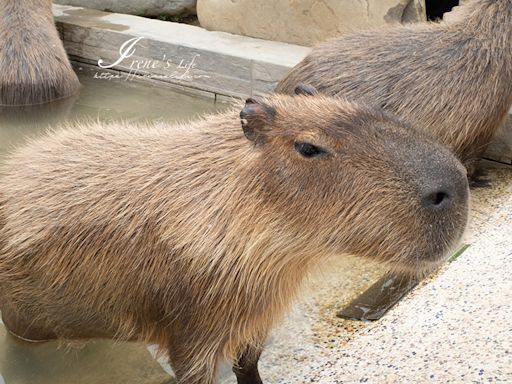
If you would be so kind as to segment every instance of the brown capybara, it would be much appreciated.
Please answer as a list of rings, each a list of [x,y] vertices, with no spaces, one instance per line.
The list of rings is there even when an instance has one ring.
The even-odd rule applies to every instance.
[[[157,344],[167,351],[180,384],[214,384],[219,361],[233,360],[239,383],[261,384],[256,364],[266,335],[293,299],[309,270],[328,256],[348,253],[374,258],[417,273],[438,265],[460,238],[467,220],[468,188],[464,167],[445,147],[380,110],[324,96],[275,96],[261,100],[248,99],[244,107],[181,126],[141,126],[99,123],[57,131],[16,150],[7,160],[0,185],[0,301],[4,323],[12,333],[27,339],[107,337],[123,340],[138,339]]]
[[[79,81],[71,66],[54,24],[51,0],[0,0],[0,105],[28,105],[44,103],[74,95],[79,91]]]
[[[355,100],[361,98],[395,113],[420,128],[428,130],[452,150],[467,167],[470,174],[474,171],[475,164],[485,151],[495,133],[505,119],[512,102],[512,0],[475,0],[462,5],[448,22],[416,24],[362,32],[341,36],[319,45],[301,62],[290,73],[276,88],[276,92],[292,94],[296,83],[310,84],[323,93]]]

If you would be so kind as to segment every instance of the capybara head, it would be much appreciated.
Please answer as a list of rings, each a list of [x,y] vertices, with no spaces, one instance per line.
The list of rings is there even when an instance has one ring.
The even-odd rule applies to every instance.
[[[300,86],[296,91],[297,97],[277,97],[262,101],[248,99],[241,113],[244,134],[260,151],[259,173],[269,202],[286,217],[284,226],[289,225],[296,234],[298,242],[312,246],[320,252],[350,253],[379,259],[409,271],[422,272],[436,265],[460,238],[465,228],[468,212],[468,188],[465,168],[448,150],[423,133],[405,124],[392,115],[376,108],[320,96],[310,97],[312,87]]]
[[[0,69],[0,105],[29,105],[40,104],[67,97],[77,94],[79,90],[79,81],[71,66],[55,26],[52,13],[52,2],[48,0],[2,0],[0,4]]]

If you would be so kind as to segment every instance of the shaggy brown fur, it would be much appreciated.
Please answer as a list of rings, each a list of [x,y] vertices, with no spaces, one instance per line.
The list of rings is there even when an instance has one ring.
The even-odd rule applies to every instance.
[[[467,217],[467,183],[463,167],[447,149],[381,111],[323,96],[309,96],[275,96],[263,101],[249,100],[242,111],[243,133],[240,124],[239,109],[181,126],[137,126],[121,124],[95,124],[55,132],[18,149],[8,160],[0,188],[0,293],[4,319],[13,333],[30,338],[114,337],[120,339],[139,339],[158,344],[167,351],[180,384],[214,384],[219,360],[239,361],[235,369],[240,383],[260,383],[256,362],[267,333],[287,308],[311,267],[330,255],[350,253],[379,259],[415,272],[435,266],[462,235]],[[431,201],[442,190],[447,194],[444,202]]]
[[[72,69],[65,51],[54,24],[51,6],[51,0],[0,0],[0,105],[20,105],[39,104],[67,97],[77,93],[79,89],[79,81]]]
[[[317,46],[276,88],[276,92],[292,94],[296,84],[301,82],[313,85],[322,93],[353,99],[362,98],[406,118],[414,125],[429,131],[455,152],[472,173],[476,161],[481,157],[495,133],[504,120],[512,103],[512,0],[475,0],[459,8],[454,21],[400,26],[342,36]]]

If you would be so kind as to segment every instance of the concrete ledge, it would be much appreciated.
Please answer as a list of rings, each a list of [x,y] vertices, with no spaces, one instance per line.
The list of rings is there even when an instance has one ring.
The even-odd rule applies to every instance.
[[[106,64],[116,63],[120,56],[120,50],[124,43],[131,39],[141,38],[133,46],[133,55],[119,62],[111,68],[128,73],[132,76],[151,76],[160,80],[228,96],[243,97],[270,92],[282,77],[309,52],[309,48],[284,43],[268,41],[219,32],[211,32],[199,27],[150,19],[129,15],[110,13],[70,6],[54,5],[53,9],[56,21],[68,54],[74,60],[96,65],[100,59]]]

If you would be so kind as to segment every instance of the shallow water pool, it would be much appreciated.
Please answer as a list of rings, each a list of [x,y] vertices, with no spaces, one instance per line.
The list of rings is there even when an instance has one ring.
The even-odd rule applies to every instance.
[[[76,121],[116,121],[139,122],[149,121],[155,123],[187,120],[204,113],[211,113],[227,108],[228,104],[216,102],[213,97],[208,98],[177,92],[167,88],[140,81],[115,79],[111,80],[95,78],[96,69],[89,67],[76,67],[82,87],[79,96],[40,106],[22,108],[18,107],[0,107],[0,154],[4,154],[11,146],[21,143],[27,137],[39,134],[49,128]]]

